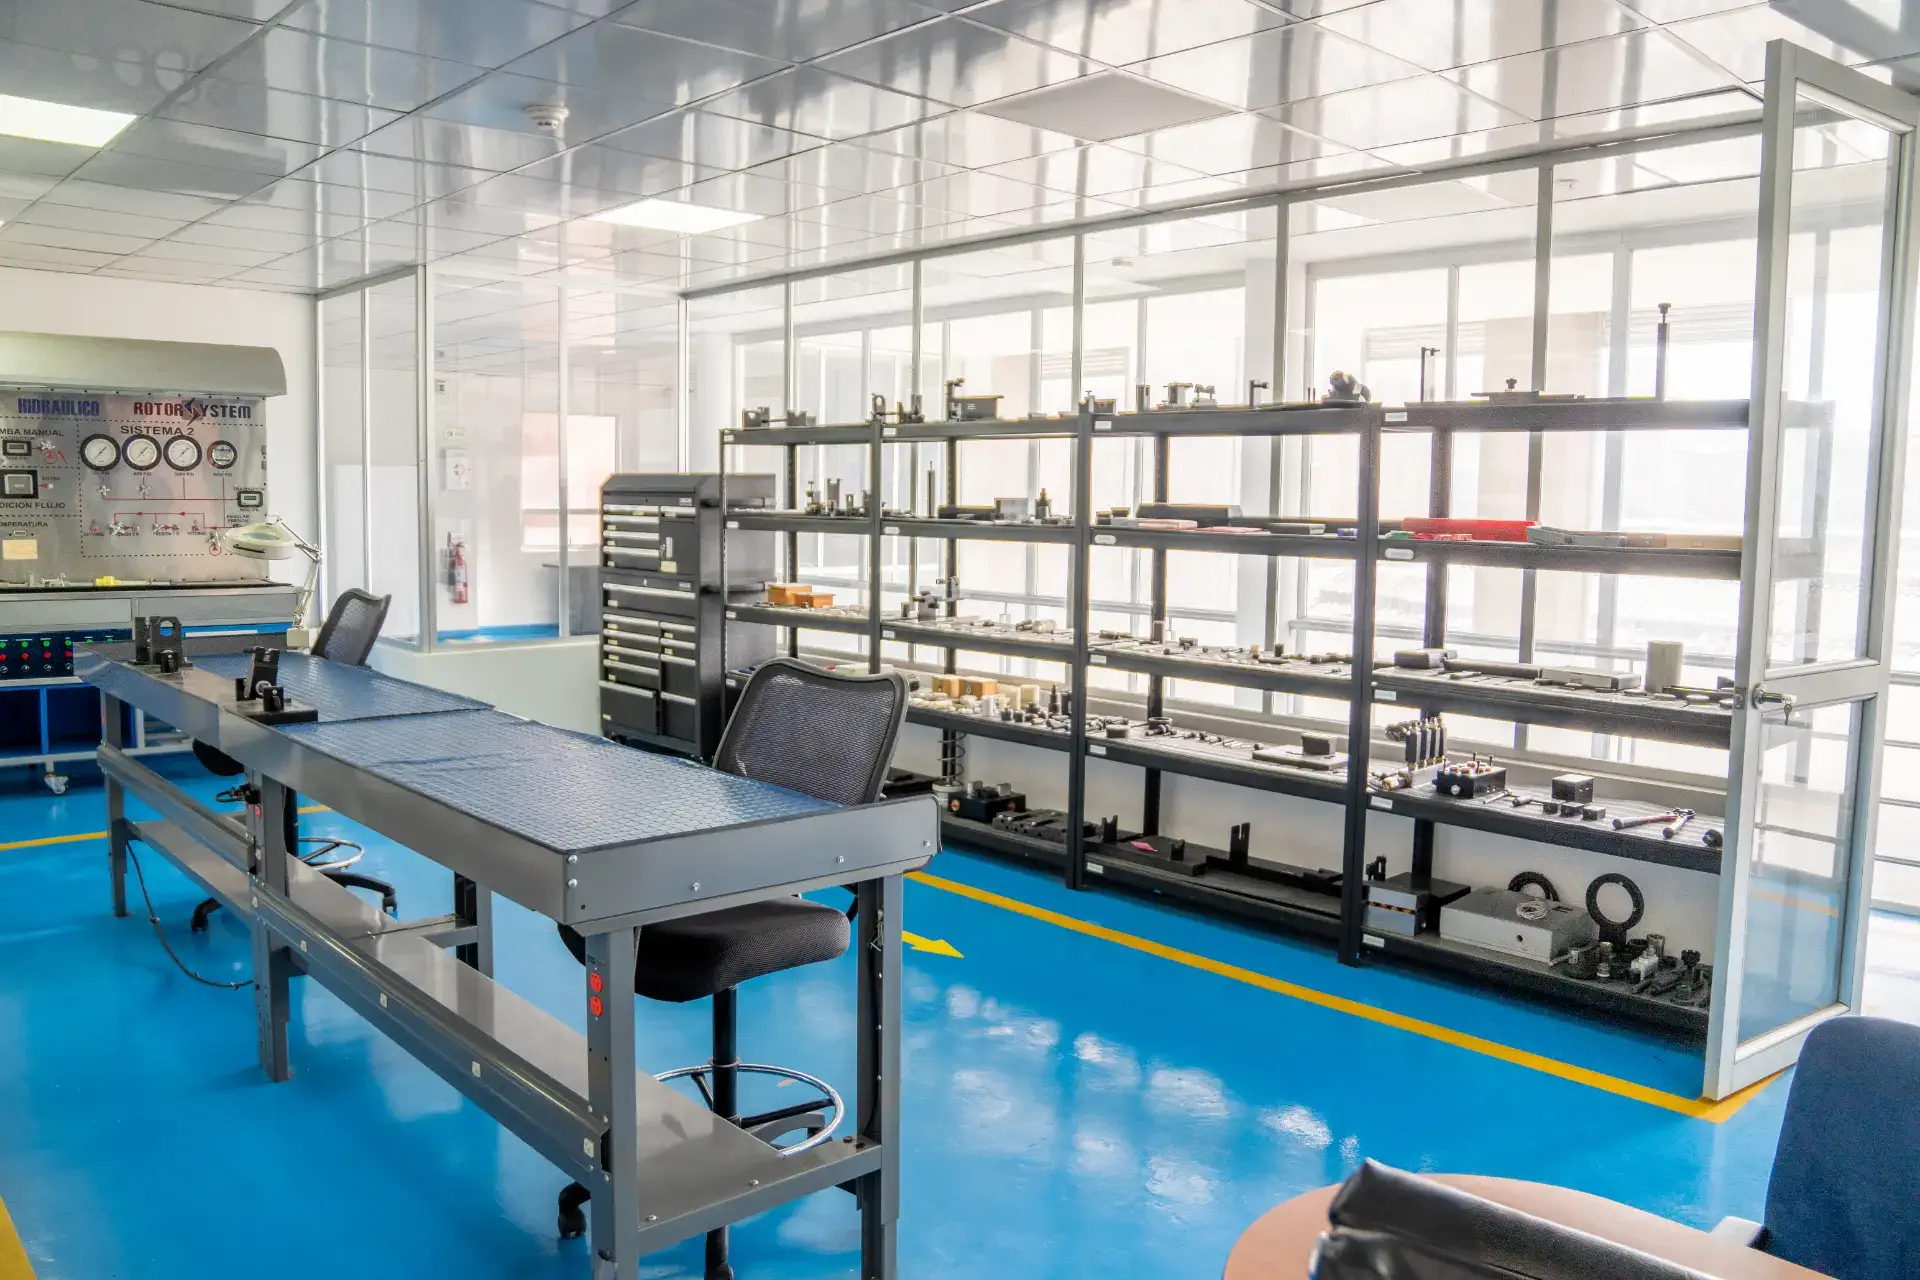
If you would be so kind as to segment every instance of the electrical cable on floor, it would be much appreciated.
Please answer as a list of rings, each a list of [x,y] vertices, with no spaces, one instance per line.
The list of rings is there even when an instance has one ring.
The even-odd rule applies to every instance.
[[[303,845],[311,844],[322,846],[309,852],[302,851],[299,856],[309,867],[323,872],[340,870],[353,866],[365,857],[365,848],[354,841],[325,837],[299,837],[299,843]],[[323,862],[317,860],[340,849],[354,850],[353,854],[337,861]]]
[[[239,982],[230,982],[206,978],[189,968],[174,951],[167,939],[152,904],[137,855],[130,844],[127,849],[127,857],[133,867],[150,923],[164,951],[181,972],[195,981],[212,987],[233,990],[239,990],[255,985],[251,979]]]

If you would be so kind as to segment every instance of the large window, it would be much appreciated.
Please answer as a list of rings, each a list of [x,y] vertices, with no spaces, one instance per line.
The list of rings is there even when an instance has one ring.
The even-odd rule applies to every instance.
[[[616,419],[607,415],[569,414],[566,447],[568,517],[566,524],[569,547],[588,549],[590,557],[600,544],[599,496],[602,485],[617,469]],[[559,476],[560,456],[557,413],[528,414],[521,430],[523,456],[520,470],[522,549],[531,552],[554,551],[560,542]]]

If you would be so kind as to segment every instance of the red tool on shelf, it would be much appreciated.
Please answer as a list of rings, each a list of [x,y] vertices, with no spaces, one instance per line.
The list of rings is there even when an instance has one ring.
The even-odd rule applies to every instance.
[[[1432,538],[1453,535],[1463,535],[1477,541],[1527,542],[1527,528],[1537,523],[1531,520],[1513,520],[1437,517],[1405,517],[1400,522],[1402,528],[1420,538]]]

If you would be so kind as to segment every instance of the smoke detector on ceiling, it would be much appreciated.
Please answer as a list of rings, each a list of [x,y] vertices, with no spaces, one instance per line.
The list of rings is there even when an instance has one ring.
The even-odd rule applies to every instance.
[[[523,109],[526,117],[540,132],[557,137],[570,113],[565,106],[551,103],[530,103]]]

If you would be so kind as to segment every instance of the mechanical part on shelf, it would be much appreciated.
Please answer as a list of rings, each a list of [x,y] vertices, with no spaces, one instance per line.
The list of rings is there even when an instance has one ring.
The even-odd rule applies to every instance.
[[[991,522],[998,518],[998,506],[962,505],[943,505],[937,508],[937,518],[945,520],[961,520]]]
[[[1194,527],[1207,528],[1227,525],[1242,519],[1241,507],[1236,504],[1186,504],[1163,502],[1145,502],[1138,505],[1135,518],[1142,521],[1190,521]]]
[[[1387,874],[1387,860],[1385,855],[1378,855],[1365,867],[1364,878],[1369,882],[1384,880]]]
[[[1270,389],[1270,385],[1267,381],[1255,380],[1250,380],[1247,385],[1247,393],[1246,404],[1249,409],[1260,407],[1262,401],[1256,392]]]
[[[1033,502],[1032,514],[1034,519],[1041,522],[1046,522],[1053,519],[1053,512],[1052,501],[1045,487],[1042,487],[1037,498]]]
[[[1571,947],[1564,958],[1564,971],[1568,977],[1583,980],[1594,980],[1597,976],[1597,964],[1602,944],[1595,942]]]
[[[1594,780],[1591,776],[1575,774],[1562,774],[1552,778],[1550,782],[1551,795],[1556,800],[1564,802],[1571,801],[1583,803],[1592,802],[1594,789]]]
[[[1576,946],[1592,941],[1597,933],[1593,917],[1565,903],[1509,889],[1487,887],[1475,889],[1439,910],[1439,932],[1444,939],[1543,963],[1551,963]]]
[[[1708,828],[1702,831],[1702,842],[1707,848],[1718,849],[1724,848],[1724,834],[1720,828]]]
[[[1414,936],[1434,930],[1442,909],[1472,893],[1471,886],[1405,872],[1389,877],[1371,878],[1366,886],[1366,905],[1364,927],[1378,932]],[[1376,864],[1384,872],[1384,858]]]
[[[1625,947],[1628,933],[1643,918],[1645,907],[1644,896],[1635,882],[1619,872],[1608,872],[1597,876],[1589,885],[1586,894],[1586,911],[1599,929],[1599,936],[1619,950]],[[1601,888],[1610,884],[1620,886],[1627,892],[1631,905],[1631,913],[1624,920],[1616,921],[1606,916],[1600,909],[1599,896]]]
[[[1369,785],[1377,790],[1390,792],[1410,789],[1414,784],[1413,775],[1407,768],[1372,772],[1369,776]]]
[[[1654,398],[1660,400],[1666,399],[1667,365],[1670,348],[1670,302],[1657,303],[1659,318],[1656,325],[1655,346]]]
[[[1428,380],[1429,358],[1439,356],[1441,347],[1422,345],[1419,349],[1418,390],[1417,398],[1421,403],[1430,401]]]
[[[1590,805],[1582,806],[1579,816],[1584,821],[1597,821],[1605,819],[1608,811],[1603,807]]]
[[[1666,940],[1663,934],[1651,933],[1636,941],[1642,948],[1628,963],[1628,974],[1634,982],[1646,982],[1661,966],[1666,957]]]
[[[995,519],[1003,521],[1030,521],[1034,514],[1032,499],[1021,497],[995,498]]]
[[[1556,902],[1560,901],[1560,896],[1551,881],[1542,873],[1531,871],[1523,871],[1514,875],[1507,885],[1509,891],[1519,893],[1530,887],[1539,889],[1546,900]]]
[[[811,427],[817,425],[817,420],[814,414],[800,410],[787,410],[784,415],[784,422],[787,427]]]
[[[1271,534],[1299,536],[1324,536],[1327,528],[1323,523],[1281,520],[1265,522],[1266,531]]]
[[[1434,776],[1433,785],[1438,794],[1462,799],[1485,795],[1506,788],[1508,773],[1506,767],[1495,765],[1491,758],[1474,755],[1465,762],[1450,762],[1441,766]]]
[[[1411,669],[1443,669],[1447,660],[1457,656],[1457,650],[1443,648],[1423,648],[1396,651],[1393,656],[1393,665],[1398,668]]]
[[[1016,792],[1010,783],[989,784],[975,780],[946,800],[947,811],[969,820],[990,824],[1000,813],[1027,810],[1027,799],[1024,793]]]
[[[1166,396],[1158,407],[1162,409],[1179,409],[1192,407],[1185,394],[1195,386],[1190,382],[1171,382],[1166,385]]]
[[[1539,684],[1564,686],[1606,692],[1622,692],[1640,687],[1641,678],[1638,674],[1613,672],[1582,668],[1543,668],[1537,678]]]
[[[1627,830],[1650,825],[1665,824],[1678,819],[1683,811],[1675,810],[1658,814],[1629,818],[1612,818],[1611,825],[1614,830]]]
[[[886,396],[880,393],[872,393],[870,399],[870,410],[869,421],[875,425],[884,424],[888,413]]]
[[[1134,412],[1145,413],[1150,411],[1152,407],[1152,387],[1147,384],[1136,384],[1134,388]]]
[[[988,421],[998,418],[1000,400],[1005,398],[999,394],[962,396],[956,393],[965,384],[966,378],[962,377],[945,380],[945,417],[947,421]]]
[[[997,829],[1034,839],[1062,845],[1067,844],[1070,827],[1069,816],[1062,811],[1050,809],[1004,811],[994,816],[991,824]],[[1098,827],[1092,821],[1084,821],[1081,826],[1084,839],[1098,836]]]
[[[1400,531],[1422,539],[1445,538],[1459,540],[1509,542],[1526,542],[1527,531],[1535,522],[1528,520],[1515,520],[1459,517],[1404,517],[1399,521]]]
[[[1541,674],[1541,667],[1531,664],[1510,663],[1480,659],[1450,659],[1443,664],[1447,671],[1458,674],[1498,676],[1530,680],[1537,680]]]
[[[1674,820],[1662,828],[1662,836],[1666,839],[1672,839],[1696,817],[1694,810],[1688,809],[1682,809]]]
[[[1598,943],[1594,975],[1595,979],[1603,982],[1612,980],[1616,975],[1616,959],[1614,945],[1609,941],[1602,941]]]
[[[1322,405],[1364,405],[1371,402],[1371,390],[1357,378],[1342,371],[1334,371],[1328,377],[1328,391],[1320,397]]]
[[[1661,694],[1681,684],[1684,659],[1684,646],[1681,641],[1648,641],[1644,680],[1644,687],[1649,694]]]
[[[1383,730],[1390,741],[1403,743],[1405,763],[1410,770],[1445,764],[1446,759],[1446,734],[1444,722],[1439,715],[1390,725]]]
[[[1215,386],[1211,384],[1193,384],[1194,398],[1191,406],[1196,409],[1215,408],[1220,407],[1217,399]]]

